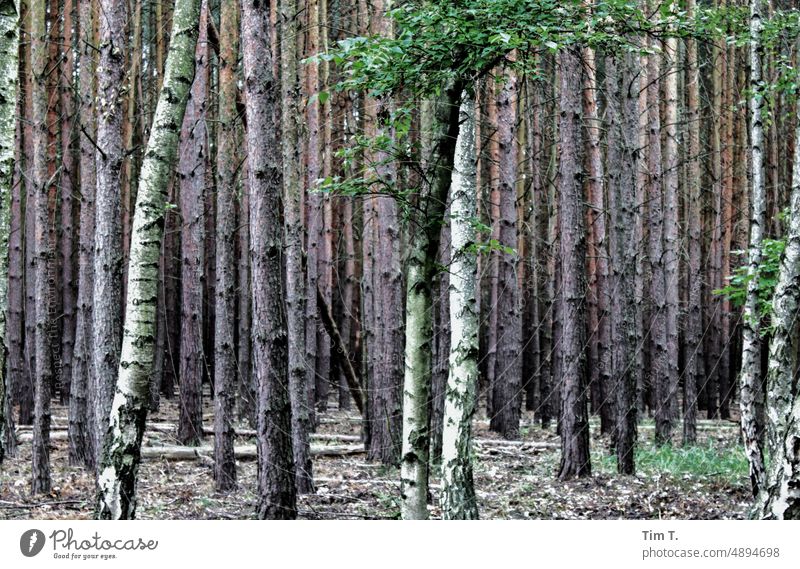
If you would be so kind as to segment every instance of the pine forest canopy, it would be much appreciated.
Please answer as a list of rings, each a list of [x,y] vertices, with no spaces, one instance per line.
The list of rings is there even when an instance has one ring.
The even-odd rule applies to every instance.
[[[404,518],[409,519],[672,517],[800,519],[800,389],[796,383],[800,297],[800,125],[797,100],[800,11],[792,2],[749,0],[425,0],[356,2],[352,0],[134,0],[0,0],[0,336],[0,498],[34,517]],[[585,477],[615,488],[601,496],[570,481]],[[649,510],[656,486],[670,496]]]

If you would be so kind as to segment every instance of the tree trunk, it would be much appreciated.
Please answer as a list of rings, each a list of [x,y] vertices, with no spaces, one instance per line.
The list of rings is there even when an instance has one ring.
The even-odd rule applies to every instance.
[[[683,445],[693,445],[696,441],[698,383],[701,379],[705,380],[705,370],[703,352],[703,283],[704,279],[702,261],[702,206],[700,160],[701,145],[700,134],[701,119],[699,110],[700,98],[700,81],[697,39],[687,38],[686,47],[686,69],[687,111],[686,118],[688,134],[686,163],[687,199],[688,256],[687,276],[688,284],[688,302],[684,343]],[[687,7],[687,16],[694,14],[696,7],[695,0],[689,0]]]
[[[297,516],[295,473],[293,462],[292,411],[289,393],[289,334],[287,328],[285,298],[281,279],[282,235],[280,212],[282,182],[277,131],[280,123],[277,94],[279,88],[273,76],[269,10],[260,0],[245,0],[242,4],[242,44],[247,125],[247,145],[250,200],[250,213],[253,321],[253,354],[255,380],[259,394],[257,419],[258,443],[258,495],[257,516],[262,519],[293,519]],[[296,38],[291,32],[295,25],[295,4],[289,4],[282,15],[284,26],[282,37]]]
[[[236,100],[237,92],[236,69],[239,51],[238,40],[238,7],[236,2],[222,3],[220,21],[219,93],[219,124],[217,134],[217,205],[216,228],[216,287],[214,381],[214,426],[215,436],[214,467],[215,489],[220,492],[232,491],[236,486],[236,467],[233,449],[234,427],[234,409],[236,389],[236,357],[234,340],[235,328],[235,296],[236,292],[235,263],[235,205],[237,158],[236,145],[237,119]]]
[[[459,100],[462,88],[460,84],[447,86],[445,96],[434,103],[433,127],[435,132],[430,157],[425,157],[431,182],[423,186],[418,197],[419,218],[411,222],[415,230],[409,232],[406,274],[405,369],[403,389],[403,414],[401,480],[401,511],[403,519],[427,519],[428,465],[429,451],[428,410],[432,365],[432,315],[433,300],[432,287],[435,279],[441,231],[451,179],[455,146],[458,134]]]
[[[498,173],[499,177],[497,181],[499,202],[498,235],[499,247],[504,249],[495,253],[498,265],[497,282],[497,297],[494,309],[497,315],[497,331],[494,382],[492,386],[490,429],[501,434],[506,439],[518,439],[521,409],[522,362],[521,353],[522,322],[517,274],[518,250],[516,196],[517,146],[516,139],[517,79],[513,70],[505,70],[505,81],[497,101],[497,135],[499,148]]]
[[[679,294],[680,286],[678,253],[679,225],[678,201],[679,197],[678,82],[679,78],[678,43],[677,37],[668,37],[664,42],[664,59],[666,68],[664,72],[664,119],[663,194],[663,273],[665,292],[665,315],[666,363],[664,379],[664,397],[665,415],[668,419],[669,428],[661,434],[665,440],[671,440],[673,424],[678,417],[678,409],[677,396],[679,388],[679,350],[680,342],[678,325],[679,311]],[[671,9],[674,13],[677,9],[677,3],[672,2]],[[674,33],[674,26],[669,29]]]
[[[768,384],[769,452],[770,460],[756,504],[754,516],[769,519],[800,519],[800,497],[797,492],[800,482],[800,393],[794,372],[797,368],[798,340],[795,319],[800,307],[800,145],[795,145],[790,211],[786,239],[786,247],[781,261],[779,275],[773,299],[772,332],[768,369]],[[800,141],[800,125],[795,134]],[[751,106],[751,112],[758,110]],[[754,200],[754,208],[759,206]]]
[[[593,412],[599,412],[601,423],[601,433],[612,433],[614,428],[614,403],[611,394],[611,347],[610,342],[611,326],[608,307],[611,297],[608,287],[608,258],[606,236],[605,179],[601,143],[601,126],[599,122],[597,106],[597,88],[595,54],[592,48],[583,48],[584,70],[583,108],[586,121],[586,153],[585,160],[587,173],[588,199],[590,206],[588,214],[590,246],[588,265],[594,269],[588,276],[593,280],[590,309],[590,346],[596,346],[596,359],[591,368],[591,382],[595,385],[599,400]]]
[[[53,300],[48,282],[48,269],[55,256],[48,236],[49,216],[49,180],[47,168],[47,145],[48,141],[46,73],[47,61],[45,13],[46,9],[44,0],[32,0],[30,5],[31,15],[31,58],[34,75],[32,96],[33,102],[34,131],[33,148],[34,222],[34,296],[38,303],[35,320],[35,342],[34,346],[35,370],[34,434],[32,460],[32,494],[49,493],[51,486],[49,455],[50,403],[53,379],[52,358],[49,342],[49,305]]]
[[[762,25],[760,0],[750,0],[750,88],[752,92],[749,99],[750,115],[750,152],[752,164],[751,193],[752,207],[748,255],[748,281],[746,302],[744,308],[742,350],[742,364],[740,382],[740,404],[742,431],[746,454],[749,461],[751,488],[756,497],[764,483],[764,458],[759,439],[759,429],[756,414],[755,404],[761,381],[759,286],[758,272],[761,261],[762,238],[766,212],[763,157],[763,146],[764,142],[762,116],[763,97],[757,92],[761,87],[761,63],[764,55],[760,37]]]
[[[8,254],[10,214],[15,151],[15,117],[18,101],[17,97],[19,42],[19,1],[7,3],[0,12],[0,94],[0,173],[0,249],[3,253],[0,257],[0,464],[2,464],[6,451],[6,433],[7,421],[11,419],[11,408],[8,404],[8,376],[6,370],[6,353],[9,345],[6,334],[6,311],[8,307]],[[13,428],[13,422],[8,425]]]
[[[180,383],[180,423],[177,440],[186,445],[199,445],[202,438],[202,387],[204,371],[204,308],[203,295],[204,291],[205,245],[205,189],[208,154],[208,135],[206,125],[208,70],[207,36],[208,4],[202,1],[198,40],[195,52],[195,73],[182,125],[178,167],[178,173],[181,214],[181,261],[182,271],[181,282],[182,300],[181,304]]]
[[[587,476],[591,473],[589,450],[589,429],[587,405],[584,343],[585,339],[585,241],[581,152],[582,146],[581,123],[581,64],[577,52],[563,51],[558,55],[560,67],[559,173],[560,255],[562,260],[561,279],[560,317],[562,321],[561,340],[563,362],[561,386],[561,426],[562,456],[558,475],[560,479]]]
[[[451,242],[452,260],[449,279],[451,351],[449,355],[450,367],[445,394],[442,443],[442,480],[441,501],[443,519],[477,519],[478,512],[473,482],[471,424],[476,402],[478,371],[478,335],[479,315],[476,307],[477,255],[471,248],[476,239],[475,230],[471,220],[476,209],[476,192],[475,106],[473,97],[465,95],[459,117],[461,125],[456,144],[451,190]]]
[[[93,345],[93,366],[95,377],[95,436],[96,464],[100,464],[103,451],[103,438],[107,430],[119,365],[120,339],[122,335],[121,306],[122,275],[121,172],[124,156],[122,122],[124,118],[124,92],[127,9],[127,4],[110,0],[100,0],[99,36],[100,50],[98,69],[98,100],[96,104],[97,136],[96,173],[97,177],[94,270]]]
[[[82,132],[79,139],[80,161],[80,228],[78,250],[78,288],[75,341],[69,410],[70,423],[69,438],[69,458],[71,465],[84,464],[93,469],[96,463],[94,413],[89,413],[94,404],[94,381],[92,352],[93,340],[92,326],[93,318],[93,269],[95,229],[95,149],[90,138],[94,136],[93,94],[94,90],[94,53],[93,0],[81,0],[79,16],[79,81],[81,98],[79,116]]]
[[[305,273],[303,269],[303,220],[302,211],[303,189],[300,131],[301,112],[300,108],[301,90],[299,74],[301,12],[298,0],[281,0],[281,75],[283,98],[281,118],[281,138],[283,162],[284,226],[286,244],[286,316],[288,329],[289,387],[292,408],[291,419],[292,446],[297,478],[296,482],[298,493],[313,493],[312,465],[309,453],[309,435],[312,425],[312,418],[308,393],[309,378],[306,372],[306,353]],[[253,286],[257,285],[254,271]],[[251,219],[251,228],[256,225]],[[251,196],[251,207],[255,207]]]
[[[140,460],[141,444],[149,402],[149,376],[153,368],[159,257],[162,239],[166,197],[170,175],[177,158],[179,131],[194,73],[194,57],[200,11],[200,0],[176,0],[170,49],[161,90],[141,171],[134,215],[128,277],[129,283],[124,332],[116,389],[98,481],[99,490],[96,516],[101,519],[131,519],[136,515],[136,478]]]
[[[76,128],[78,121],[75,115],[74,100],[76,89],[73,60],[73,49],[76,44],[73,27],[74,5],[78,0],[63,0],[63,11],[60,76],[61,132],[61,143],[60,210],[61,240],[60,244],[61,316],[60,375],[62,384],[61,403],[67,403],[72,376],[72,371],[75,336],[76,285],[74,279],[74,220],[73,201],[74,187],[77,181],[76,170],[75,144],[79,132]]]

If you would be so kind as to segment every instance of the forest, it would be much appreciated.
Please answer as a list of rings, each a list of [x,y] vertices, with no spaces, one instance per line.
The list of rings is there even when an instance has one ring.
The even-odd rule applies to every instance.
[[[0,339],[0,519],[800,519],[800,384],[798,380],[800,288],[800,5],[783,0],[0,0]]]

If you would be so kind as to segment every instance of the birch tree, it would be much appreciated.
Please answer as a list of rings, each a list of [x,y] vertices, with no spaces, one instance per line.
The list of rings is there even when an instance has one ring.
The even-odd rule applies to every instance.
[[[800,145],[795,145],[789,220],[786,237],[786,245],[780,267],[779,275],[772,303],[772,327],[773,333],[768,361],[767,398],[770,433],[768,439],[770,460],[756,504],[753,516],[765,519],[800,519],[800,403],[800,389],[797,384],[794,371],[797,367],[798,342],[795,321],[800,305]],[[800,124],[795,134],[800,137]]]
[[[403,391],[403,419],[401,463],[401,508],[403,519],[426,519],[428,515],[427,507],[429,446],[428,409],[432,368],[432,345],[433,325],[432,318],[433,294],[432,287],[437,270],[436,259],[439,248],[442,221],[446,207],[447,196],[450,186],[454,152],[458,134],[459,100],[462,88],[460,81],[448,87],[435,103],[433,122],[436,137],[429,162],[429,184],[423,184],[418,197],[419,214],[411,221],[413,229],[409,232],[406,277],[405,369]]]
[[[761,262],[761,252],[766,211],[766,200],[764,178],[763,149],[764,140],[762,116],[763,96],[760,92],[763,49],[760,38],[762,25],[761,0],[750,0],[750,86],[751,94],[749,99],[750,121],[750,156],[752,164],[751,189],[752,210],[751,214],[747,269],[748,281],[746,301],[744,307],[742,349],[742,364],[740,382],[740,403],[742,434],[749,464],[751,488],[754,496],[758,496],[764,481],[764,458],[759,437],[759,428],[756,416],[756,402],[761,384],[760,316],[759,307],[759,280],[757,276]]]
[[[200,13],[200,0],[175,0],[171,38],[162,85],[141,170],[133,221],[124,332],[116,387],[99,471],[97,517],[101,519],[133,519],[136,511],[136,480],[140,459],[141,445],[149,402],[150,375],[153,370],[159,259],[162,241],[167,189],[177,156],[180,129],[194,72],[194,56]]]
[[[471,424],[476,402],[478,371],[478,335],[479,315],[476,309],[477,258],[473,246],[477,235],[472,220],[476,207],[475,102],[465,89],[460,108],[460,127],[456,145],[451,188],[451,237],[452,257],[449,280],[451,349],[449,356],[449,372],[445,394],[442,445],[442,481],[441,500],[442,514],[445,519],[476,519],[478,515],[473,479],[471,449]]]

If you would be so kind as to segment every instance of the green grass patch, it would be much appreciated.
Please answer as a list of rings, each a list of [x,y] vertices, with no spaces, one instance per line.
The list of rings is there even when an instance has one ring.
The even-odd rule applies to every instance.
[[[658,447],[650,443],[637,445],[635,461],[637,472],[647,476],[666,474],[677,476],[689,476],[701,478],[712,478],[734,483],[741,483],[747,480],[749,471],[748,463],[740,447],[734,446],[708,444],[688,447],[675,447],[668,445]],[[616,457],[601,451],[592,455],[593,465],[596,465],[597,472],[612,474],[616,472]]]

